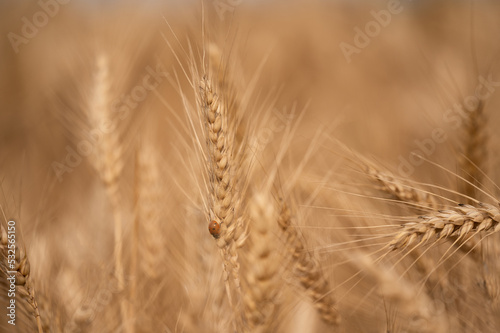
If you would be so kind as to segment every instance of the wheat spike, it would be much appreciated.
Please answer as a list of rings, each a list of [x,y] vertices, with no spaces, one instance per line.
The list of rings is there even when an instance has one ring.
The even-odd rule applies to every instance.
[[[304,243],[297,231],[292,225],[292,217],[291,212],[286,203],[282,201],[281,210],[278,219],[278,224],[286,237],[286,248],[291,254],[293,262],[294,274],[313,302],[323,321],[330,325],[338,325],[341,319],[340,315],[334,306],[335,303],[331,295],[328,282],[325,278],[318,262],[311,253],[307,251]]]
[[[369,176],[380,184],[380,190],[390,195],[395,199],[404,203],[406,203],[417,209],[424,209],[429,208],[434,209],[438,209],[439,205],[434,196],[430,195],[429,194],[394,177],[388,172],[384,172],[372,165],[366,165],[366,171]]]
[[[271,200],[264,194],[259,193],[252,197],[249,204],[249,214],[250,228],[248,246],[248,250],[246,256],[248,259],[248,268],[245,274],[245,293],[244,297],[245,309],[245,314],[249,327],[252,331],[269,331],[273,321],[277,308],[275,299],[278,291],[277,276],[279,268],[279,259],[276,255],[276,250],[275,246],[276,242],[271,229],[277,217],[277,214]]]
[[[149,139],[141,145],[136,156],[135,190],[136,194],[136,217],[134,222],[135,236],[138,242],[138,250],[141,268],[149,278],[158,278],[158,262],[154,257],[159,252],[162,245],[162,239],[160,233],[158,235],[160,214],[158,210],[161,203],[160,174],[158,168],[157,154]]]
[[[222,230],[221,236],[222,242],[229,242],[233,239],[234,225],[234,182],[232,173],[232,152],[231,148],[232,138],[227,134],[228,121],[226,112],[223,104],[218,95],[214,93],[212,86],[206,76],[200,81],[200,103],[202,111],[202,116],[206,122],[207,128],[207,138],[209,162],[209,176],[211,189],[210,198],[210,217],[215,219],[224,226]]]
[[[11,263],[8,256],[12,254],[12,250],[9,246],[10,244],[7,232],[4,226],[0,225],[0,251],[2,258],[0,265],[1,270],[6,278],[11,277],[15,277],[16,292],[29,306],[31,314],[36,322],[37,328],[39,333],[43,333],[43,327],[34,287],[32,281],[30,263],[25,250],[19,248],[16,244],[14,249],[15,253],[15,262]]]
[[[114,267],[117,284],[118,289],[122,291],[125,287],[123,253],[123,220],[121,208],[121,198],[119,188],[119,178],[122,172],[123,166],[123,147],[121,143],[121,136],[115,119],[112,118],[110,106],[110,92],[111,86],[109,70],[109,63],[106,55],[99,55],[96,61],[96,68],[93,85],[88,107],[88,112],[92,128],[101,132],[101,139],[97,144],[97,153],[90,159],[100,178],[104,186],[112,207],[114,228]],[[128,322],[129,316],[126,303],[122,299],[121,306],[121,314],[124,321]],[[127,323],[127,332],[133,333],[133,325]]]
[[[500,212],[499,208],[489,204],[481,203],[476,206],[468,205],[464,204],[449,210],[442,210],[435,213],[419,217],[418,221],[407,223],[403,225],[403,231],[397,234],[389,244],[390,249],[399,249],[404,247],[417,246],[423,245],[429,241],[436,241],[447,238],[451,236],[456,236],[458,240],[463,240],[469,232],[474,232],[478,233],[483,231],[489,234],[495,233],[499,230]]]
[[[235,190],[236,185],[233,160],[234,138],[231,132],[225,104],[215,92],[209,79],[206,75],[201,78],[199,86],[199,102],[202,120],[205,124],[207,145],[209,189],[208,198],[209,205],[207,214],[209,221],[215,221],[221,225],[220,235],[215,235],[217,244],[223,258],[225,284],[230,304],[233,308],[229,278],[230,273],[238,291],[237,295],[240,296],[240,286],[238,253],[237,248],[239,235],[241,231],[241,218],[234,219],[239,204]]]

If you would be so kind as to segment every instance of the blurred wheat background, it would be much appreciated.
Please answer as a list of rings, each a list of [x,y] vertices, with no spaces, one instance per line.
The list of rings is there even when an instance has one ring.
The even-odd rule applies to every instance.
[[[500,4],[494,1],[298,1],[217,0],[191,1],[74,1],[0,2],[0,186],[1,228],[0,332],[498,332],[500,285],[498,137],[500,94],[499,48]],[[16,278],[16,326],[8,324],[9,280],[12,269]],[[15,221],[16,267],[8,268],[8,221]]]

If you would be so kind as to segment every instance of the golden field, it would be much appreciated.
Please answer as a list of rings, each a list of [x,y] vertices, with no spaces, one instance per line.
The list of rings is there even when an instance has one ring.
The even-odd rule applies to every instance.
[[[1,332],[496,332],[500,329],[499,314],[500,281],[498,140],[500,72],[498,66],[499,5],[493,1],[293,1],[221,0],[187,1],[95,1],[44,0],[28,3],[0,3],[0,102],[0,209]]]

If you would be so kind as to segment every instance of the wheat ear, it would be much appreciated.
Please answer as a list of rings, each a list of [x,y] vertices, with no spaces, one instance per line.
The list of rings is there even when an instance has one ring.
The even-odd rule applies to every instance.
[[[214,90],[210,79],[205,74],[200,81],[198,96],[202,119],[205,126],[207,146],[208,150],[207,157],[209,185],[208,202],[208,213],[209,223],[213,221],[220,225],[220,233],[214,235],[223,259],[225,284],[230,303],[233,307],[229,279],[230,272],[238,291],[240,286],[239,269],[240,265],[238,261],[237,245],[238,233],[241,228],[240,219],[235,220],[235,211],[239,203],[235,195],[235,186],[236,182],[234,178],[233,151],[234,138],[231,132],[227,114],[226,106]]]
[[[463,240],[469,232],[474,232],[478,233],[482,231],[491,234],[497,232],[500,228],[499,224],[500,218],[500,211],[498,207],[489,204],[481,203],[476,206],[462,204],[451,210],[442,210],[435,213],[419,217],[418,221],[406,223],[402,226],[404,230],[397,234],[389,244],[389,248],[393,250],[411,246],[419,246],[431,241],[438,241],[452,236],[456,236],[458,241]]]
[[[24,249],[21,249],[15,244],[15,255],[14,262],[10,261],[9,257],[12,253],[12,249],[9,246],[10,244],[7,232],[4,226],[0,225],[0,252],[2,256],[1,269],[5,276],[9,277],[14,276],[15,280],[16,289],[19,295],[26,301],[30,308],[33,316],[36,321],[38,332],[43,333],[42,321],[41,318],[34,287],[32,283],[31,274],[30,263]]]
[[[380,190],[390,195],[397,200],[410,205],[414,208],[419,209],[428,209],[426,208],[436,209],[440,208],[436,200],[435,197],[419,189],[393,177],[389,172],[384,172],[372,165],[367,165],[366,168],[367,175],[380,185]]]
[[[150,279],[159,277],[158,268],[158,262],[155,257],[160,251],[162,244],[161,236],[158,232],[159,228],[159,215],[158,206],[160,208],[161,188],[160,174],[158,168],[157,153],[153,147],[151,141],[147,140],[141,144],[136,156],[136,169],[135,178],[136,186],[135,190],[136,194],[136,216],[134,224],[135,233],[138,238],[138,252],[140,259],[140,267]]]
[[[405,182],[394,178],[390,173],[382,171],[372,165],[371,165],[366,168],[367,174],[381,185],[379,189],[384,192],[392,196],[394,199],[410,205],[413,211],[432,210],[437,211],[443,206],[437,202],[435,197],[421,190],[414,186],[411,186]],[[449,240],[453,242],[457,245],[460,251],[469,254],[476,256],[480,255],[479,251],[473,239],[469,239],[464,244],[464,238],[455,243],[456,239],[456,235],[450,235]],[[419,257],[418,253],[415,254]]]
[[[249,213],[249,222],[250,228],[248,244],[248,251],[245,255],[248,261],[248,268],[245,274],[246,285],[244,298],[245,308],[245,313],[248,325],[253,331],[268,331],[273,322],[273,317],[277,310],[275,300],[277,293],[277,275],[279,268],[279,259],[276,255],[276,240],[272,231],[272,227],[277,218],[277,213],[273,204],[269,197],[263,194],[257,194],[251,198],[248,209]]]
[[[123,256],[123,221],[120,207],[121,201],[118,183],[123,167],[123,148],[121,144],[121,138],[115,121],[111,118],[110,101],[110,89],[109,68],[108,59],[104,54],[97,58],[97,68],[94,77],[94,83],[89,105],[89,114],[93,129],[101,132],[101,139],[97,144],[97,152],[91,161],[105,187],[112,208],[114,225],[114,272],[117,280],[118,288],[121,292],[125,287]],[[129,317],[126,303],[123,299],[120,306],[123,320],[127,323]],[[133,325],[127,325],[127,332],[133,332]]]
[[[231,172],[232,166],[232,162],[231,139],[227,132],[228,123],[227,116],[224,106],[219,97],[213,90],[211,84],[205,75],[200,83],[200,103],[202,111],[202,116],[206,122],[209,163],[209,175],[211,191],[210,192],[210,217],[218,220],[223,226],[220,239],[222,244],[232,241],[232,232],[234,232],[234,197],[233,195],[234,183]]]
[[[242,72],[236,71],[241,67],[237,66],[231,66],[223,56],[222,50],[214,43],[209,43],[208,47],[209,63],[209,67],[212,77],[215,77],[217,86],[222,91],[224,91],[225,100],[229,111],[231,111],[230,117],[234,126],[234,140],[237,147],[243,148],[246,146],[241,144],[245,139],[245,127],[240,117],[244,117],[246,114],[238,114],[238,111],[241,110],[241,101],[237,92],[237,88],[233,79],[242,76]]]
[[[285,235],[286,239],[286,247],[292,257],[294,270],[294,274],[313,302],[315,308],[316,308],[324,322],[330,325],[338,325],[341,319],[340,315],[334,306],[335,303],[331,295],[328,282],[325,278],[321,269],[319,262],[314,258],[313,254],[307,251],[304,241],[296,230],[292,225],[292,217],[291,212],[288,206],[285,202],[281,202],[281,210],[277,221],[279,226]]]

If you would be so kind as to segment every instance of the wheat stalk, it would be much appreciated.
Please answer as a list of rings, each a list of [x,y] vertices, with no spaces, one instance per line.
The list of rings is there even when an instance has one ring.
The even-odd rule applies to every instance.
[[[41,289],[39,285],[37,289],[38,290],[37,294],[38,304],[41,319],[42,327],[44,332],[64,332],[63,324],[67,319],[66,310],[65,306],[61,302],[57,302],[51,297],[49,297],[50,293],[46,288]]]
[[[464,133],[462,141],[462,154],[459,159],[459,164],[464,180],[460,184],[461,192],[465,195],[472,198],[477,198],[477,186],[481,186],[482,181],[488,156],[488,151],[487,147],[488,137],[486,129],[486,124],[487,120],[484,111],[484,102],[479,100],[477,108],[471,112],[467,112],[467,117],[464,119],[462,128]]]

